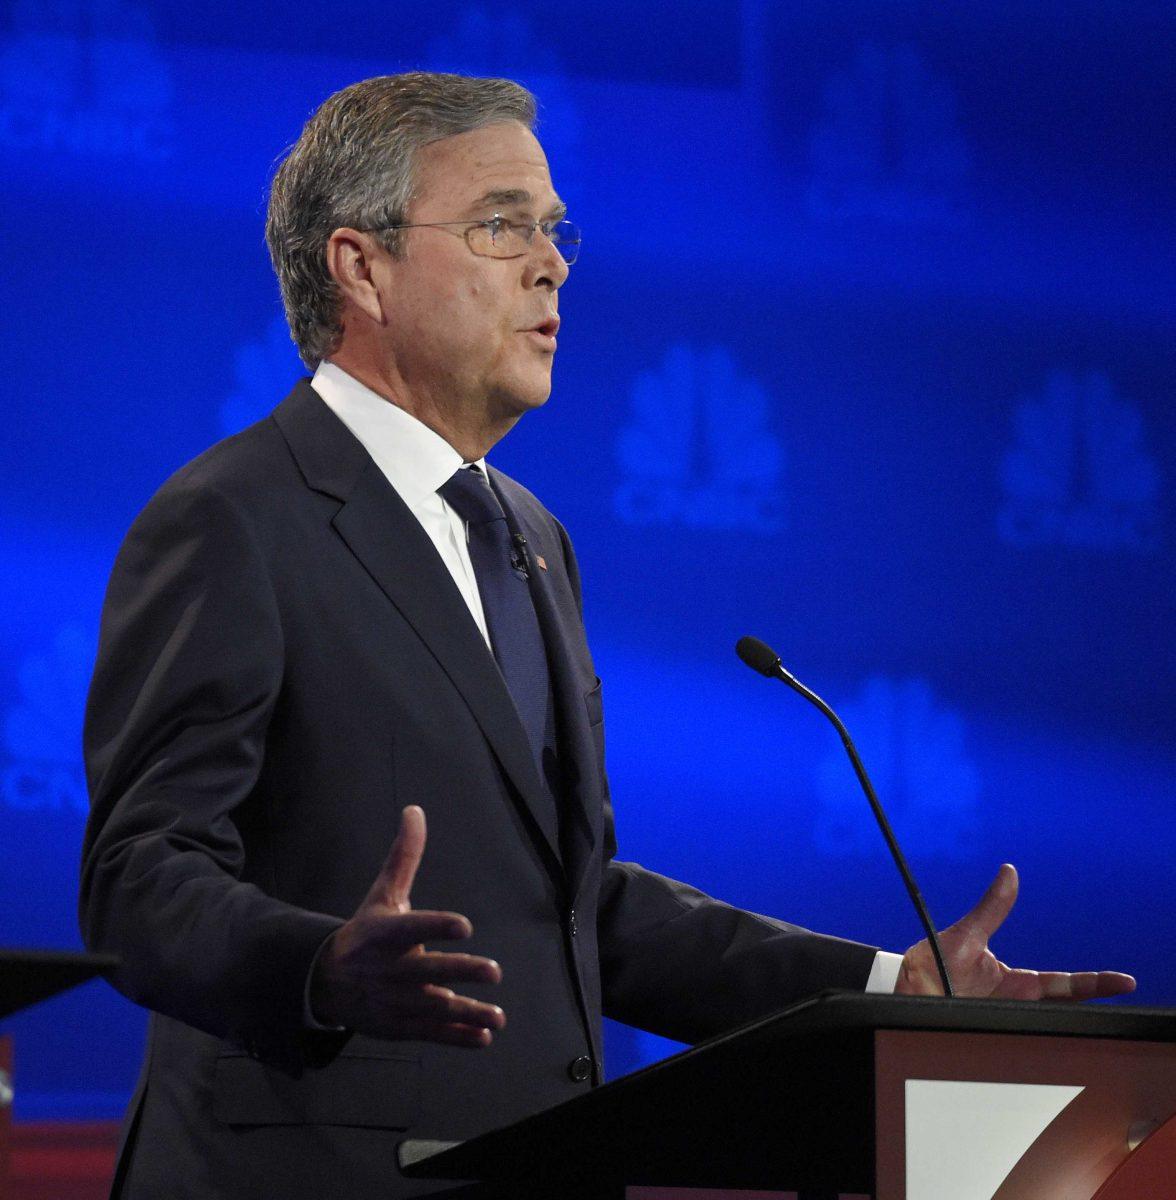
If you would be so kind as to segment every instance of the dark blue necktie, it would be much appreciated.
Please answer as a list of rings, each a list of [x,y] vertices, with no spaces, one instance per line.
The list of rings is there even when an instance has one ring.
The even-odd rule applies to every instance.
[[[543,773],[543,758],[549,709],[549,677],[543,641],[529,589],[522,547],[514,545],[503,508],[478,466],[460,469],[437,491],[468,525],[468,547],[494,654],[528,736],[535,761]]]

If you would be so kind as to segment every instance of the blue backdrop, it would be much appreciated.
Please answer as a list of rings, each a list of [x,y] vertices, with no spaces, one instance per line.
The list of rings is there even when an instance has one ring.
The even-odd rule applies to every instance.
[[[267,413],[298,376],[261,237],[271,165],[326,94],[363,76],[412,67],[513,75],[538,92],[554,178],[586,236],[566,291],[554,396],[491,456],[545,499],[572,529],[587,581],[587,619],[605,689],[611,770],[623,853],[737,903],[901,950],[919,935],[832,731],[796,698],[745,671],[731,651],[740,633],[764,636],[850,723],[941,924],[970,906],[1003,858],[1022,868],[1023,898],[996,948],[1018,964],[1136,970],[1141,1002],[1176,1003],[1173,909],[1173,500],[1174,392],[1176,13],[1170,3],[820,0],[808,5],[689,0],[670,5],[472,5],[144,0],[15,0],[0,18],[0,224],[6,249],[0,538],[0,944],[77,945],[73,895],[86,804],[77,738],[106,572],[128,522],[166,476],[212,441]],[[18,1116],[109,1117],[126,1101],[139,1055],[143,1016],[99,983],[6,1024],[18,1036]],[[612,1074],[667,1051],[667,1045],[612,1027]]]

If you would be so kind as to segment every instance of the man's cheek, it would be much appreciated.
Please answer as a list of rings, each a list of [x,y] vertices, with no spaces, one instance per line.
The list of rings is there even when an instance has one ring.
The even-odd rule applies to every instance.
[[[486,302],[487,288],[484,281],[477,277],[466,279],[457,284],[453,290],[452,299],[462,306],[481,308]]]

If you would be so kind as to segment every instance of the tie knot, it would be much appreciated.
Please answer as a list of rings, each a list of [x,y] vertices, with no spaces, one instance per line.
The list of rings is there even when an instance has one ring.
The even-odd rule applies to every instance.
[[[486,477],[477,466],[459,468],[451,478],[438,489],[438,493],[458,514],[463,520],[472,523],[484,523],[499,519],[505,519],[505,514]]]

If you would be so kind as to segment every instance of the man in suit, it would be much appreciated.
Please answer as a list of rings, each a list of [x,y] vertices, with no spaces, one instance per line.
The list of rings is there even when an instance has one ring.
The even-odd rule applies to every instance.
[[[692,1042],[824,987],[939,989],[925,943],[900,958],[735,909],[616,857],[604,765],[601,693],[584,636],[577,566],[565,530],[526,489],[485,465],[486,452],[549,394],[561,289],[579,247],[533,132],[534,100],[508,81],[414,74],[363,81],[330,98],[311,119],[274,181],[266,232],[294,338],[314,372],[261,423],[207,451],[168,481],[132,526],[111,576],[85,739],[93,805],[84,851],[81,913],[87,943],[122,956],[114,984],[153,1011],[146,1061],[128,1121],[115,1190],[128,1197],[405,1196],[432,1189],[398,1176],[394,1147],[405,1135],[459,1139],[571,1097],[601,1081],[601,1013]],[[975,911],[944,935],[960,991],[1004,995],[1104,995],[1131,986],[1126,976],[1011,973],[987,951],[987,937],[1011,907],[1017,881],[1005,868]]]

